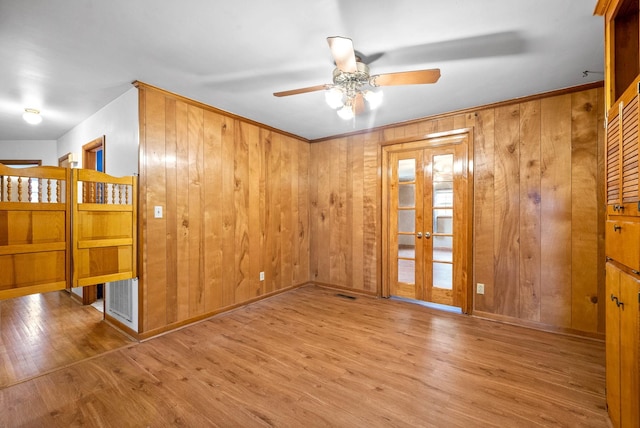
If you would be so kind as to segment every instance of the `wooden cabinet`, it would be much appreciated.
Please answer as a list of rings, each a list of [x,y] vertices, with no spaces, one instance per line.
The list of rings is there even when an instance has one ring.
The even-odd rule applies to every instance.
[[[595,9],[595,14],[604,16],[605,32],[605,101],[607,110],[614,106],[616,102],[631,85],[640,73],[640,19],[639,8],[640,0],[599,0]]]
[[[614,427],[640,427],[640,405],[638,363],[640,291],[640,112],[639,104],[640,80],[640,0],[598,0],[595,13],[604,16],[605,30],[605,104],[607,115],[606,144],[606,184],[607,218],[605,228],[605,251],[608,261],[606,275],[606,378],[608,411]]]
[[[638,370],[639,349],[640,295],[640,281],[637,276],[629,274],[612,263],[607,263],[606,268],[606,376],[607,401],[608,411],[612,422],[615,427],[638,427],[640,422],[639,381]]]
[[[605,253],[607,257],[627,266],[633,271],[640,272],[640,218],[628,216],[609,216],[606,222],[605,231]]]

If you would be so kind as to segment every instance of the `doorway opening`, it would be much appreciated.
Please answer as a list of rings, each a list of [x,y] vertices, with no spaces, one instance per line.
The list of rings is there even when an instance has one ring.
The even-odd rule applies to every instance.
[[[467,314],[471,309],[471,265],[472,181],[470,166],[471,130],[461,130],[427,137],[420,140],[393,144],[383,148],[383,288],[383,296],[407,299],[448,307],[454,307]]]
[[[82,146],[82,168],[102,172],[106,172],[106,164],[105,160],[106,146],[105,136],[103,135],[87,143]],[[72,296],[80,301],[84,305],[90,305],[104,313],[104,284],[96,284],[72,289]],[[98,183],[94,183],[92,188],[83,196],[91,199],[83,202],[90,202],[101,203],[104,196],[104,189],[101,188],[102,184]]]

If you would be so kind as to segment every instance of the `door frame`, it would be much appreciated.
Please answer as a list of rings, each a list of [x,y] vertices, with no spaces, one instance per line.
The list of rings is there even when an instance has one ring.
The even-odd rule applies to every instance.
[[[98,150],[102,150],[102,172],[106,172],[106,139],[104,135],[103,135],[87,143],[82,146],[82,151],[83,161],[82,168],[86,169],[95,170],[100,170],[95,168],[96,157],[96,153]]]
[[[467,181],[467,192],[466,205],[463,216],[466,220],[466,226],[460,233],[464,234],[463,238],[466,245],[465,257],[462,268],[462,279],[463,283],[461,305],[462,312],[470,314],[473,307],[473,222],[474,207],[473,202],[473,128],[465,128],[452,131],[430,134],[417,138],[413,138],[388,142],[382,146],[382,166],[381,170],[382,180],[381,186],[382,228],[382,278],[381,291],[382,297],[390,297],[390,275],[391,269],[389,265],[390,250],[389,245],[389,219],[390,215],[389,186],[390,182],[389,153],[430,148],[455,144],[465,144],[467,149],[467,162],[462,169]]]

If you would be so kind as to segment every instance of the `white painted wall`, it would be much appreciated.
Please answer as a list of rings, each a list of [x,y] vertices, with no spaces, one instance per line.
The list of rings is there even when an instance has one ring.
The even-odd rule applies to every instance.
[[[79,161],[76,167],[82,168],[82,146],[103,135],[105,136],[105,172],[114,176],[129,176],[138,173],[139,120],[138,103],[138,88],[132,88],[69,131],[57,140],[57,156],[61,157],[68,153],[73,153],[78,156]],[[82,292],[81,288],[73,288],[72,292],[80,296]]]
[[[43,165],[54,166],[58,166],[57,145],[56,140],[0,140],[0,159],[19,160],[41,160]]]
[[[114,176],[128,176],[138,173],[139,120],[138,107],[138,91],[136,87],[131,89],[82,122],[57,140],[57,156],[61,157],[70,152],[79,155],[80,161],[76,167],[82,167],[82,146],[105,134],[105,172]]]

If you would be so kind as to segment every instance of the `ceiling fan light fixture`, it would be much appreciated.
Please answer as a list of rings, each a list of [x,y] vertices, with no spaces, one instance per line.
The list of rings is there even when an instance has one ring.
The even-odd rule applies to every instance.
[[[30,108],[25,108],[25,111],[22,116],[25,121],[30,124],[34,125],[39,124],[42,120],[42,118],[39,110]]]
[[[336,109],[340,108],[344,105],[343,98],[343,91],[338,87],[333,87],[325,91],[325,99],[327,103],[331,108]]]
[[[326,103],[344,120],[351,120],[357,115],[380,107],[383,100],[383,92],[376,87],[424,84],[436,83],[440,77],[440,69],[429,69],[371,75],[369,66],[361,61],[361,56],[356,55],[351,38],[336,36],[327,39],[336,67],[333,71],[333,83],[318,85],[285,91],[275,92],[273,96],[280,97],[324,90]]]
[[[355,115],[353,107],[350,105],[346,104],[341,108],[337,110],[337,113],[340,118],[344,120],[348,120],[352,119]]]
[[[377,108],[382,104],[383,100],[383,92],[381,91],[374,91],[368,90],[363,93],[363,95],[365,99],[368,103],[371,110],[375,110]]]

